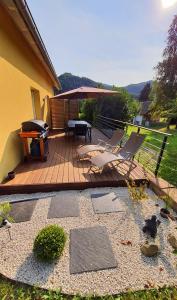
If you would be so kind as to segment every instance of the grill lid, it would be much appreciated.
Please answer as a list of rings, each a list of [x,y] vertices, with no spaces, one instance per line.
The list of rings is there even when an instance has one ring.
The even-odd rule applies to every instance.
[[[44,132],[48,130],[49,128],[48,124],[42,120],[31,119],[33,120],[26,121],[22,123],[22,131],[33,131]]]

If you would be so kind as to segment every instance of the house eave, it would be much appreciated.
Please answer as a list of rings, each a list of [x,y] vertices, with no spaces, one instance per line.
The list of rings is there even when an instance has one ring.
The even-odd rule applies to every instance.
[[[34,52],[37,57],[40,61],[47,72],[52,81],[56,87],[60,89],[62,87],[61,86],[54,68],[46,48],[38,30],[34,20],[28,6],[26,2],[26,0],[1,0],[1,3],[4,7],[18,28],[18,29],[22,34],[27,42]]]

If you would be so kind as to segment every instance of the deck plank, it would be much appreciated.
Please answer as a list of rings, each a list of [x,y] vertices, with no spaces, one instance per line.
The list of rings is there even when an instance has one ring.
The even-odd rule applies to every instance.
[[[49,154],[46,162],[34,161],[21,163],[15,170],[17,176],[12,180],[8,182],[4,183],[4,185],[15,186],[26,185],[59,184],[63,184],[67,186],[67,184],[93,185],[94,186],[102,184],[108,185],[117,182],[121,180],[125,180],[125,175],[117,168],[110,170],[109,169],[101,174],[88,173],[88,171],[90,164],[89,160],[83,160],[79,161],[76,156],[77,153],[76,150],[78,146],[84,143],[84,138],[76,138],[75,140],[73,136],[67,136],[63,133],[61,133],[57,132],[52,132],[49,138]],[[131,173],[130,177],[133,179],[145,179],[145,175],[141,166],[137,164],[137,166]],[[92,128],[92,143],[94,144],[98,143],[98,138],[108,140],[98,129]],[[91,154],[95,155],[96,153]]]

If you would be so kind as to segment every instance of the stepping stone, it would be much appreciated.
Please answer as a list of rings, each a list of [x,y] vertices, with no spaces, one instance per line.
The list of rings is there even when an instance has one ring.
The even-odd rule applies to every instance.
[[[120,199],[114,192],[110,192],[112,193],[109,193],[91,194],[92,205],[95,213],[98,214],[110,213],[115,212],[124,212],[125,210],[125,209],[122,204]]]
[[[56,195],[56,196],[52,198],[50,206],[48,213],[48,219],[55,218],[74,217],[78,217],[79,215],[79,205],[78,200],[74,194],[68,194],[67,197],[65,193],[65,195],[60,194],[62,195]]]
[[[75,274],[85,272],[96,271],[106,269],[115,268],[117,267],[117,263],[114,256],[110,241],[108,235],[107,230],[105,226],[94,226],[96,227],[74,229],[70,230],[70,274]]]
[[[37,202],[37,199],[33,200],[28,200],[16,202],[11,203],[12,207],[12,209],[10,213],[10,215],[13,219],[15,223],[30,221],[34,210]]]

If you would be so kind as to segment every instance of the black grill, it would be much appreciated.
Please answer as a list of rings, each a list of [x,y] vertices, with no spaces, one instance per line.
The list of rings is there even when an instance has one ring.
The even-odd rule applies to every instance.
[[[36,119],[32,120],[26,121],[22,123],[22,131],[25,132],[32,132],[36,131],[40,133],[39,137],[37,138],[32,138],[32,141],[30,145],[30,153],[32,157],[39,157],[40,155],[40,147],[39,138],[43,138],[44,146],[45,157],[47,156],[48,150],[48,139],[47,139],[49,131],[49,127],[47,123],[42,120],[34,120]]]
[[[22,123],[22,131],[28,132],[33,131],[37,131],[43,133],[41,134],[46,133],[47,133],[49,129],[49,127],[47,123],[42,120],[28,120],[30,121],[26,121]]]

